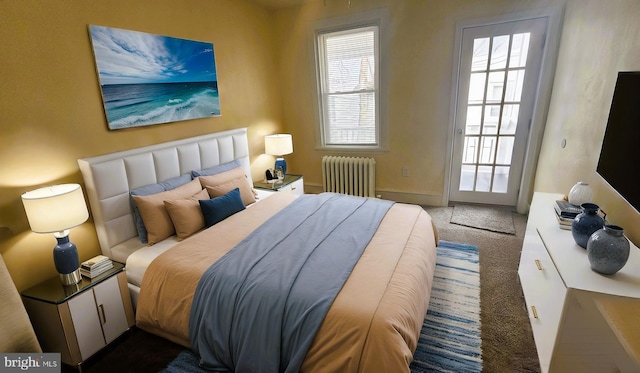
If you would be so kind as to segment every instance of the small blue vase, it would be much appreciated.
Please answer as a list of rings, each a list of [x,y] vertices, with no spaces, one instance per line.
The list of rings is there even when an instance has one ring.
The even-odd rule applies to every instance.
[[[586,248],[588,240],[592,234],[600,229],[604,226],[604,219],[598,215],[599,207],[598,205],[591,203],[584,203],[580,206],[583,208],[583,212],[577,215],[572,223],[572,234],[575,241],[580,247]]]
[[[587,244],[587,255],[593,271],[606,275],[610,275],[614,274],[624,267],[628,260],[630,252],[630,245],[624,234],[623,228],[615,225],[606,225],[591,235]]]

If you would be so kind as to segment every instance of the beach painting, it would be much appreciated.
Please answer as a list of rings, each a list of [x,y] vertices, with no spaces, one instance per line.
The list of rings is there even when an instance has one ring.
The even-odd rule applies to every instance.
[[[108,27],[90,25],[89,28],[108,126],[112,130],[216,116],[221,115],[214,52],[212,43],[182,39]]]

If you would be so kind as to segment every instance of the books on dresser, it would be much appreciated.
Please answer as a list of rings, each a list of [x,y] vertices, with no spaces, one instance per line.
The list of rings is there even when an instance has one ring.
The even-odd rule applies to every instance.
[[[99,255],[95,257],[81,263],[80,271],[82,275],[87,276],[85,277],[93,278],[99,275],[112,268],[113,268],[113,263],[111,259],[103,255]]]
[[[554,203],[554,210],[556,213],[556,217],[558,221],[560,228],[564,229],[571,230],[572,223],[575,217],[582,212],[582,208],[578,206],[572,204],[567,201],[563,200],[556,200]]]
[[[567,201],[563,200],[555,200],[554,206],[556,213],[560,216],[566,218],[570,218],[572,219],[582,212],[582,208],[578,206],[572,204]]]
[[[556,217],[558,221],[559,227],[562,229],[571,230],[572,228],[572,224],[574,220],[574,218],[565,218],[560,216],[556,214]]]
[[[583,212],[583,208],[572,204],[567,201],[563,200],[556,200],[554,203],[554,209],[560,228],[564,229],[571,230],[572,224],[576,216]],[[606,213],[600,209],[598,211],[598,215],[602,217],[606,222]]]

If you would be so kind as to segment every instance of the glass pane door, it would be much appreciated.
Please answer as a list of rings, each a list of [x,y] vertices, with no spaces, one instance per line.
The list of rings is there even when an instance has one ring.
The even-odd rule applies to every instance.
[[[465,29],[463,34],[458,91],[458,104],[456,110],[456,131],[450,195],[450,199],[456,201],[504,204],[515,204],[521,173],[529,125],[533,110],[540,63],[542,55],[542,43],[546,22],[542,20],[527,20]]]

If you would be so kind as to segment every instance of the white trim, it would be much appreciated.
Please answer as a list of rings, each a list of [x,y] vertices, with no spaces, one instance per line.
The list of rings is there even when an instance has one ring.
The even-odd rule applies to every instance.
[[[317,103],[316,150],[375,151],[386,151],[388,147],[388,93],[389,89],[387,73],[389,44],[387,33],[389,13],[387,8],[380,8],[364,12],[316,21],[312,31],[314,53],[313,58],[316,74],[316,95]],[[324,126],[323,119],[322,91],[321,87],[322,75],[319,63],[320,59],[320,52],[318,48],[318,38],[319,34],[368,26],[378,26],[378,65],[376,71],[378,83],[376,101],[377,109],[376,113],[377,131],[377,145],[368,144],[364,145],[326,145],[322,128]]]
[[[545,40],[545,45],[542,62],[536,104],[534,111],[523,168],[523,174],[516,208],[519,213],[523,214],[528,212],[530,203],[533,196],[533,183],[534,179],[548,113],[552,91],[561,33],[564,11],[564,7],[558,6],[559,7],[546,8],[543,13],[548,19],[548,27]]]
[[[383,188],[376,189],[375,194],[377,198],[381,198],[401,203],[415,204],[425,206],[439,206],[439,201],[442,199],[441,195],[434,195],[408,191],[401,191],[393,189]],[[323,185],[315,183],[305,183],[304,186],[305,193],[316,194],[324,192]]]

